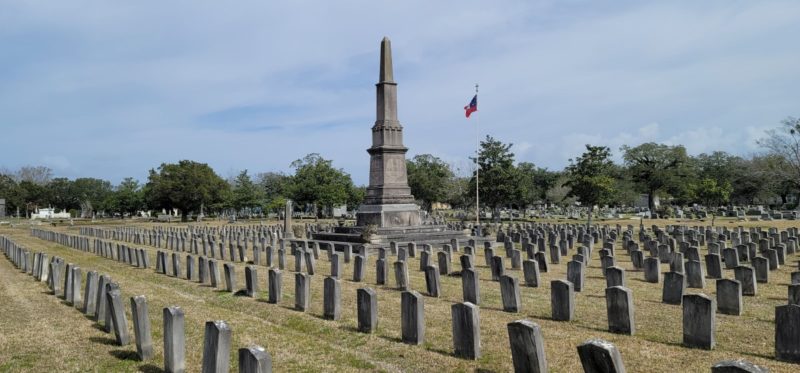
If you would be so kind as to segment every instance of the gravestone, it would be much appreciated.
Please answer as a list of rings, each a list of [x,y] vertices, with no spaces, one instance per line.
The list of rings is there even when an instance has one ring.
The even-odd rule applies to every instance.
[[[696,288],[703,289],[705,285],[705,276],[704,276],[702,263],[698,261],[691,260],[686,262],[685,267],[685,273],[687,285],[688,288]]]
[[[606,269],[606,287],[608,288],[618,286],[626,287],[627,283],[626,282],[625,273],[625,269],[618,267],[614,266]]]
[[[164,370],[169,373],[185,372],[185,345],[184,322],[184,311],[179,307],[167,307],[163,309],[164,364]]]
[[[574,315],[574,290],[571,282],[563,280],[553,280],[551,283],[551,303],[552,319],[555,321],[571,321]]]
[[[796,363],[800,363],[800,305],[784,305],[775,307],[775,356],[777,360]]]
[[[757,285],[755,277],[755,273],[753,269],[749,267],[743,266],[738,267],[734,268],[734,276],[736,280],[740,282],[742,289],[742,294],[746,296],[755,296],[757,292]]]
[[[376,285],[386,285],[386,280],[388,276],[388,269],[386,265],[386,259],[378,259],[376,262]]]
[[[410,285],[408,269],[406,261],[397,261],[393,263],[395,278],[396,286],[399,290],[403,291],[410,290]]]
[[[423,297],[417,291],[403,291],[401,294],[401,320],[402,342],[410,344],[419,345],[424,342],[425,332],[424,305]]]
[[[547,373],[548,369],[543,339],[540,326],[537,324],[528,320],[518,320],[507,324],[507,326],[511,349],[514,369],[515,372]]]
[[[722,278],[722,268],[721,259],[719,255],[715,254],[708,254],[704,256],[706,264],[706,271],[709,278],[714,279],[718,279]]]
[[[341,281],[331,276],[326,278],[325,278],[323,286],[324,290],[323,299],[323,314],[324,318],[332,320],[339,320],[341,313]]]
[[[85,302],[83,310],[85,315],[91,318],[95,317],[97,302],[97,297],[99,277],[97,271],[88,271],[87,274],[85,290],[84,297]]]
[[[224,373],[229,371],[229,357],[232,331],[225,321],[218,320],[216,321],[206,321],[205,328],[202,364],[202,372]]]
[[[377,309],[377,295],[374,289],[368,288],[359,288],[357,291],[357,307],[358,329],[360,332],[371,333],[375,331],[377,327],[378,318]]]
[[[532,259],[528,259],[523,262],[523,272],[526,286],[531,287],[539,287],[540,277],[539,267],[537,261]]]
[[[711,369],[711,373],[769,373],[769,369],[751,363],[743,360],[724,360],[717,363],[713,365]]]
[[[690,294],[683,297],[683,345],[690,348],[697,348],[709,350],[713,349],[716,343],[715,339],[716,325],[716,301],[704,294]]]
[[[147,304],[145,296],[142,295],[130,298],[136,348],[137,354],[142,361],[151,360],[154,356],[150,323],[150,320],[148,314]]]
[[[659,283],[661,278],[659,258],[649,257],[644,260],[644,278],[646,282],[653,283]]]
[[[462,285],[462,291],[464,302],[469,302],[476,305],[480,305],[481,300],[480,293],[480,285],[479,276],[477,271],[473,269],[466,269],[461,271]]]
[[[272,373],[272,360],[271,356],[263,347],[257,346],[251,346],[246,348],[241,348],[238,350],[239,364],[239,373]]]
[[[621,286],[607,287],[605,291],[607,308],[608,326],[610,332],[631,335],[635,334],[634,310],[633,295],[632,290]]]
[[[720,279],[716,281],[717,311],[723,314],[733,315],[737,316],[741,315],[742,309],[742,289],[741,284],[739,281],[728,279]]]
[[[517,278],[507,275],[503,275],[500,279],[500,286],[503,309],[506,312],[510,312],[514,313],[519,312],[521,307],[520,300],[520,293],[519,282]]]
[[[360,255],[356,255],[354,260],[353,279],[354,282],[359,282],[363,281],[366,273],[366,260],[364,256]]]
[[[684,275],[676,272],[669,272],[664,275],[664,280],[662,296],[662,302],[667,304],[680,305],[686,288],[686,283]]]
[[[304,273],[295,273],[295,309],[305,312],[309,308],[310,300],[310,276]]]
[[[573,284],[574,290],[576,292],[580,292],[583,287],[584,278],[585,274],[585,264],[582,262],[576,261],[572,261],[568,262],[567,269],[567,280]]]
[[[249,265],[245,267],[246,296],[253,298],[257,298],[258,296],[259,288],[257,268],[254,266]]]
[[[626,371],[620,354],[617,348],[612,344],[604,340],[598,339],[592,339],[586,341],[577,347],[578,352],[582,367],[585,373],[625,373]]]
[[[224,263],[223,266],[224,270],[225,282],[225,290],[229,292],[236,292],[236,283],[235,268],[232,264],[228,263]]]
[[[438,268],[435,266],[428,266],[425,271],[426,289],[429,296],[438,298],[440,295],[440,276]]]
[[[271,303],[276,304],[280,302],[282,295],[282,271],[278,269],[271,268],[268,272],[268,302]]]
[[[454,349],[455,356],[474,360],[480,358],[481,354],[480,333],[480,323],[479,308],[475,305],[466,301],[465,303],[456,303],[451,306],[452,330]]]

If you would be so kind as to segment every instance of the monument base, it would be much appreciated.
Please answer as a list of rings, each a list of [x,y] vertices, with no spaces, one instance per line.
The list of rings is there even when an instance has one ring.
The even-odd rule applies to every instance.
[[[420,226],[422,222],[420,208],[415,204],[412,203],[408,204],[391,204],[361,205],[358,210],[356,217],[357,221],[356,225],[362,227],[373,225],[379,228],[390,227],[405,227]]]
[[[363,244],[369,248],[388,247],[390,242],[395,242],[400,246],[406,246],[410,241],[419,245],[428,244],[438,247],[444,244],[449,244],[452,239],[457,239],[463,246],[472,238],[476,241],[477,250],[482,250],[483,241],[492,240],[487,237],[478,237],[470,236],[466,231],[454,230],[449,230],[446,225],[418,225],[416,226],[390,227],[380,227],[367,238],[363,233],[369,228],[365,226],[335,227],[333,232],[319,232],[314,234],[313,239],[324,241],[356,243]]]

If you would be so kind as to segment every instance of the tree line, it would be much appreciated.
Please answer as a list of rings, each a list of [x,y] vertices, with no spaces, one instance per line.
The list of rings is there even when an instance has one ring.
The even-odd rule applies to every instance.
[[[516,162],[512,144],[487,136],[480,144],[476,169],[466,176],[441,159],[429,154],[418,155],[407,161],[408,180],[413,194],[424,209],[430,210],[438,203],[446,203],[454,208],[473,209],[475,202],[475,185],[477,180],[482,208],[497,216],[501,207],[522,208],[533,205],[588,206],[632,206],[642,195],[646,196],[651,212],[657,213],[655,199],[660,197],[664,206],[697,204],[712,207],[734,204],[768,204],[788,208],[796,208],[796,202],[791,202],[800,190],[800,119],[789,117],[757,142],[765,151],[747,156],[739,156],[720,151],[690,156],[683,146],[652,143],[620,147],[622,162],[614,163],[610,147],[589,145],[562,170],[549,170],[528,162]],[[41,166],[27,166],[14,171],[0,170],[0,198],[5,198],[8,214],[18,211],[26,216],[37,208],[51,206],[72,212],[74,216],[89,217],[98,212],[114,216],[131,216],[146,210],[179,209],[184,219],[191,213],[246,215],[280,211],[289,198],[301,209],[318,216],[330,216],[334,207],[345,205],[352,211],[364,198],[365,186],[355,186],[349,174],[318,154],[312,153],[291,163],[295,173],[265,172],[251,176],[247,169],[226,180],[206,164],[185,160],[173,164],[165,163],[150,171],[146,183],[127,177],[117,185],[103,179],[54,177],[51,169]]]

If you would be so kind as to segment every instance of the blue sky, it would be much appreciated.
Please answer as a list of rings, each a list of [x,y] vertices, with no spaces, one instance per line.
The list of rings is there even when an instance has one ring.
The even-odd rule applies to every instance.
[[[691,154],[719,150],[745,155],[759,151],[754,141],[787,116],[800,116],[800,47],[800,2],[705,1],[667,2],[623,1],[273,1],[158,1],[113,2],[103,1],[0,1],[0,168],[14,169],[23,165],[47,165],[59,176],[104,178],[116,182],[129,175],[144,181],[149,169],[185,158],[208,163],[224,178],[238,172],[291,171],[289,163],[315,151],[351,174],[358,185],[367,183],[370,129],[373,123],[380,40],[386,35],[392,39],[401,120],[410,154],[432,153],[466,172],[475,146],[475,125],[479,119],[481,132],[513,144],[517,159],[559,170],[588,143],[610,146],[618,157],[618,146],[652,141],[685,145]],[[462,109],[472,96],[474,82],[480,82],[479,117],[465,120]]]

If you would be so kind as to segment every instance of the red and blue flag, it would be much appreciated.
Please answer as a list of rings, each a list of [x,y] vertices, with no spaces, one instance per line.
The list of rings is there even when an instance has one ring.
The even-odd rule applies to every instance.
[[[472,99],[469,104],[469,105],[464,107],[465,113],[466,113],[466,117],[469,118],[472,113],[478,111],[477,104],[477,93]]]

